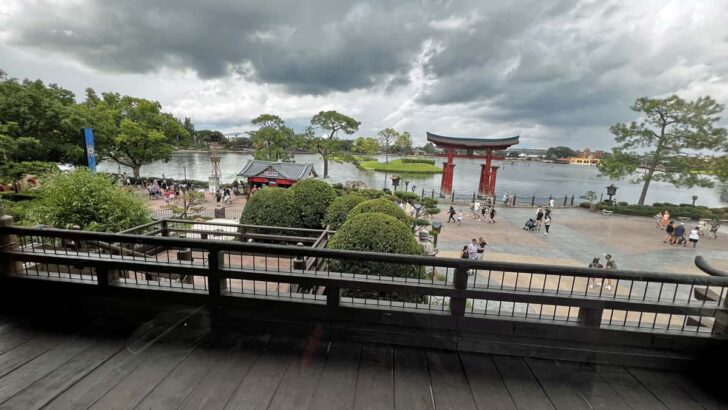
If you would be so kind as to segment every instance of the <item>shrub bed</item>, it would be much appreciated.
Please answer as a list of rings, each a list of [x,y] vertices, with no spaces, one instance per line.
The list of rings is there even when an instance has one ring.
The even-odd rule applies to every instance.
[[[335,198],[331,205],[327,208],[324,220],[324,226],[328,225],[331,229],[336,230],[345,222],[351,210],[361,202],[365,201],[365,198],[356,194],[352,194]]]
[[[257,191],[251,196],[246,205],[241,216],[240,223],[245,224],[271,226],[281,226],[296,227],[298,222],[297,213],[290,196],[285,188],[266,188]]]
[[[400,221],[405,225],[411,222],[405,212],[391,200],[384,198],[378,198],[380,199],[367,200],[356,205],[349,213],[349,218],[352,218],[360,214],[371,213],[379,213],[391,216]]]
[[[402,158],[401,161],[403,163],[421,163],[426,164],[435,165],[435,161],[434,159],[416,158]]]

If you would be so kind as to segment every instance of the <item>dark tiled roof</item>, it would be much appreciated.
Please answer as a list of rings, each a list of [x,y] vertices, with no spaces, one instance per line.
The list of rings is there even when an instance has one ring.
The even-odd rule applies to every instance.
[[[317,176],[316,172],[311,164],[304,164],[277,162],[276,163],[272,162],[255,160],[249,160],[243,168],[238,172],[237,176],[246,177],[250,177],[261,176],[266,170],[271,169],[276,171],[281,179],[299,180],[304,179],[310,175]]]
[[[439,146],[451,146],[456,147],[471,148],[475,149],[480,148],[505,148],[519,143],[519,136],[500,138],[471,138],[451,137],[443,136],[427,132],[427,140]]]

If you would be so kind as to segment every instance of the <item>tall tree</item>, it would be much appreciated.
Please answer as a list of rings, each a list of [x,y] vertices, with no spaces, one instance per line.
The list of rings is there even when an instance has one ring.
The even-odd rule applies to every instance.
[[[391,128],[387,128],[382,130],[378,133],[380,145],[382,149],[385,153],[385,162],[389,163],[388,162],[388,155],[390,151],[390,147],[396,140],[399,134],[395,129]]]
[[[248,133],[255,149],[255,159],[269,161],[284,161],[289,160],[292,156],[290,151],[294,136],[294,131],[290,128],[285,126],[285,122],[279,116],[268,114],[262,114],[251,121],[253,125],[257,125],[259,128]]]
[[[406,131],[398,134],[394,144],[395,149],[402,155],[406,155],[408,153],[412,150],[412,141],[410,133]]]
[[[170,114],[163,113],[158,102],[111,93],[104,93],[100,99],[93,90],[88,89],[86,102],[82,103],[86,124],[94,128],[97,139],[97,153],[103,158],[109,158],[118,163],[132,168],[134,177],[139,178],[141,166],[159,160],[168,161],[178,138],[187,140],[191,137],[179,121]]]
[[[429,142],[423,146],[422,149],[423,151],[429,155],[434,155],[437,151],[437,150],[434,145],[430,142]]]
[[[353,147],[353,151],[364,154],[368,155],[372,155],[376,154],[379,150],[379,145],[377,139],[370,137],[359,137],[355,139]]]
[[[339,131],[343,132],[350,135],[357,131],[361,123],[350,117],[335,111],[322,111],[312,117],[311,122],[311,128],[316,127],[326,130],[329,133],[328,138],[314,137],[312,132],[309,131],[311,147],[315,149],[322,157],[324,161],[324,178],[328,178],[328,162],[331,155],[338,150],[338,145],[335,140]]]
[[[629,124],[617,123],[610,130],[619,144],[599,164],[600,174],[613,178],[617,178],[632,175],[635,183],[644,183],[638,204],[644,204],[650,184],[653,180],[669,182],[678,187],[685,186],[713,187],[714,183],[710,177],[703,174],[713,161],[697,154],[703,150],[713,150],[726,144],[726,129],[713,126],[719,119],[718,115],[725,107],[707,96],[693,101],[685,101],[677,95],[662,99],[654,99],[645,97],[637,99],[632,109],[641,114],[640,123],[634,122]],[[643,173],[638,171],[642,166],[647,170]]]

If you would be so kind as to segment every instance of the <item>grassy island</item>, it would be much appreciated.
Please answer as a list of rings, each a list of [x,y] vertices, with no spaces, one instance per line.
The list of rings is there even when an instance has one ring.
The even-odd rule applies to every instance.
[[[441,168],[434,165],[434,160],[424,160],[406,159],[391,160],[387,163],[376,161],[360,161],[358,166],[364,169],[385,172],[389,172],[415,174],[436,174],[442,172]]]

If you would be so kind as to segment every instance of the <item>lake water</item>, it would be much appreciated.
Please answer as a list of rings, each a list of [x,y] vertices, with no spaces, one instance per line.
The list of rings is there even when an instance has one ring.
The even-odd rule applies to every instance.
[[[632,184],[627,180],[614,181],[599,177],[596,167],[514,161],[508,161],[498,170],[496,191],[499,198],[506,191],[514,193],[520,198],[532,197],[547,198],[551,195],[557,198],[574,195],[579,196],[590,190],[606,196],[606,186],[614,182],[619,188],[615,199],[634,203],[638,200],[641,190],[641,184]],[[185,170],[189,179],[207,180],[211,171],[211,165],[207,153],[178,152],[166,163],[160,161],[141,167],[141,175],[171,178],[181,180],[185,178]],[[678,188],[666,183],[652,182],[648,194],[646,203],[650,204],[654,202],[691,203],[692,194],[699,197],[697,204],[713,207],[728,206],[728,186],[717,184],[715,188]],[[380,189],[386,187],[391,188],[391,174],[361,170],[349,163],[329,162],[329,182],[363,181],[368,187]],[[470,197],[477,190],[482,160],[455,159],[455,174],[452,191],[460,198]],[[252,159],[252,154],[232,153],[221,153],[221,170],[224,183],[232,182],[247,160]],[[402,181],[410,180],[409,189],[414,185],[419,194],[424,187],[426,193],[439,192],[441,175],[401,175]],[[318,154],[299,154],[295,156],[296,163],[311,163],[320,175],[323,171],[323,162]],[[97,166],[100,171],[113,172],[124,171],[131,175],[131,170],[110,161],[104,161]],[[438,166],[445,158],[437,158]]]

